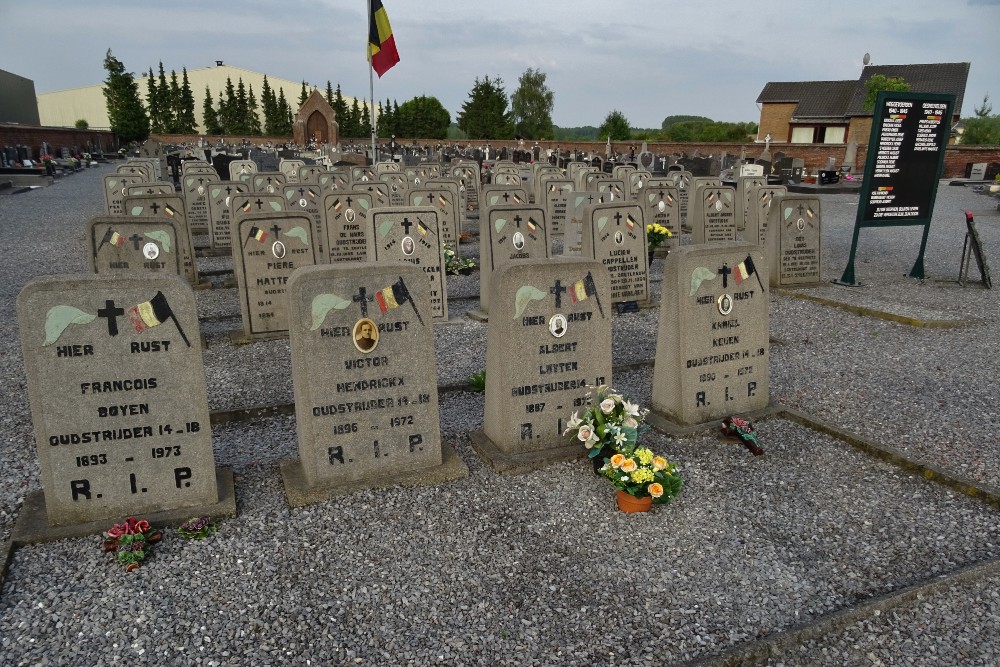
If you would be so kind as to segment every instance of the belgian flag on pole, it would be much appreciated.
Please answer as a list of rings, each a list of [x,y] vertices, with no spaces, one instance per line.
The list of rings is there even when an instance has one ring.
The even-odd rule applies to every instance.
[[[380,78],[383,74],[400,61],[389,21],[381,0],[370,0],[370,6],[371,14],[369,24],[368,58],[374,70]]]

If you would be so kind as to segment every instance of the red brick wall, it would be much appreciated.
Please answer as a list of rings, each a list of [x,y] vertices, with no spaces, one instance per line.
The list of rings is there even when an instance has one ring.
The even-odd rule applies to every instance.
[[[76,153],[86,152],[88,143],[95,147],[99,146],[106,154],[116,152],[120,146],[117,138],[111,131],[79,130],[72,128],[42,127],[0,123],[0,146],[6,145],[15,146],[19,144],[30,147],[33,160],[38,158],[42,142],[48,142],[57,157],[60,148],[65,147]]]
[[[787,104],[766,104],[762,105],[758,135],[761,139],[770,133],[774,142],[785,142],[790,141],[790,123],[798,103],[789,103]]]

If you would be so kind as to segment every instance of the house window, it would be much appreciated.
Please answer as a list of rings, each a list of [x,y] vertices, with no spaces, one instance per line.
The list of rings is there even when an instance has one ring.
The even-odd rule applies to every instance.
[[[846,128],[842,127],[826,127],[823,139],[823,143],[828,144],[845,144]]]
[[[800,126],[792,128],[791,139],[791,143],[813,143],[815,127],[810,126]]]

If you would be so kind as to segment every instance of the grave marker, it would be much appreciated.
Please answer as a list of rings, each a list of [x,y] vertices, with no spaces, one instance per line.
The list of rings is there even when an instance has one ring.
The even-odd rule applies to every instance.
[[[210,218],[211,234],[211,248],[216,249],[227,249],[232,247],[231,232],[231,207],[233,198],[249,192],[251,184],[247,182],[233,181],[218,181],[208,184],[207,198]]]
[[[647,237],[642,208],[637,204],[619,200],[586,207],[584,214],[582,252],[584,258],[595,259],[607,269],[610,276],[608,299],[613,303],[628,301],[646,301],[649,296]]]
[[[119,216],[123,215],[122,201],[127,194],[127,188],[131,186],[140,185],[145,182],[141,175],[110,174],[103,177],[103,189],[107,214],[113,216]]]
[[[681,425],[700,424],[765,408],[769,400],[769,344],[768,291],[764,286],[768,269],[762,250],[744,241],[679,247],[670,253],[664,264],[664,282],[660,308],[652,399],[653,417],[659,416]]]
[[[766,243],[769,212],[775,196],[787,194],[786,188],[782,186],[760,186],[751,189],[750,195],[752,203],[748,217],[747,226],[744,233],[745,240],[766,249]]]
[[[736,240],[736,209],[735,190],[730,186],[708,186],[698,188],[688,220],[692,233],[692,243],[697,244]]]
[[[355,261],[367,261],[369,243],[372,237],[368,217],[373,206],[371,193],[349,190],[341,190],[324,193],[323,200],[324,228],[327,234],[328,255],[324,263],[331,263]]]
[[[287,212],[252,214],[232,223],[233,245],[233,265],[240,302],[244,336],[252,339],[282,336],[288,333],[288,308],[287,283],[294,269],[318,264],[317,245],[314,240],[310,217],[304,214]]]
[[[219,181],[218,177],[212,169],[210,173],[185,173],[182,178],[182,191],[184,195],[187,220],[193,234],[210,234],[211,229],[208,202],[208,187],[210,183]]]
[[[119,216],[99,216],[88,221],[86,233],[88,245],[88,263],[90,272],[99,274],[120,273],[153,273],[182,274],[181,250],[178,246],[178,229],[173,221]]]
[[[158,194],[130,196],[125,198],[123,205],[125,215],[128,216],[167,220],[173,224],[177,233],[178,246],[177,250],[181,264],[181,273],[192,286],[198,286],[200,281],[198,276],[194,253],[193,241],[184,213],[183,198],[178,194],[174,194],[171,187],[171,194]]]
[[[821,210],[819,197],[798,195],[779,195],[774,197],[768,216],[767,255],[770,268],[770,286],[798,286],[819,284],[821,277]]]
[[[551,253],[545,213],[541,207],[524,205],[491,206],[480,222],[480,309],[469,314],[475,319],[485,322],[490,311],[490,286],[491,278],[499,268],[510,263],[521,262],[530,259],[549,258]]]
[[[440,234],[437,210],[430,206],[373,208],[369,217],[369,238],[374,240],[368,246],[368,261],[385,262],[405,262],[419,266],[424,272],[430,285],[431,317],[436,321],[448,321],[447,295],[445,285],[443,245]]]
[[[408,206],[422,206],[429,205],[434,207],[438,210],[439,222],[441,229],[442,241],[450,245],[457,250],[459,243],[459,237],[460,231],[458,222],[459,210],[452,188],[440,186],[435,187],[429,185],[421,189],[412,189],[408,191]]]
[[[218,483],[212,450],[211,430],[195,300],[190,287],[177,277],[140,275],[124,279],[120,276],[56,276],[33,280],[18,294],[17,309],[44,499],[27,500],[21,514],[36,512],[53,527],[119,519],[181,509],[185,514],[220,513]],[[222,512],[234,513],[230,472],[228,507]]]
[[[569,442],[563,434],[571,413],[584,410],[589,387],[611,383],[611,321],[609,276],[599,263],[592,260],[554,258],[526,261],[501,267],[492,278],[492,311],[487,335],[486,384],[484,431],[472,435],[474,449],[498,472],[521,471],[556,461],[584,457],[587,451],[578,440]]]
[[[672,236],[668,236],[662,243],[663,247],[672,248],[679,245],[681,232],[678,189],[667,178],[654,178],[648,180],[640,193],[639,203],[641,203],[646,224],[658,224],[668,229]]]

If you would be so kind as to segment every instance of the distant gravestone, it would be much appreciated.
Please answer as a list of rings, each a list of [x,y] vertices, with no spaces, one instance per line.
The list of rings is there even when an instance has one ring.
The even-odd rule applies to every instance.
[[[407,181],[405,175],[399,172],[387,172],[379,175],[379,180],[388,186],[389,198],[389,206],[404,206],[407,202]]]
[[[505,205],[521,205],[529,203],[527,193],[518,180],[518,185],[514,186],[502,185],[489,185],[483,186],[480,197],[480,209],[481,213],[492,206]]]
[[[691,191],[691,181],[693,177],[690,172],[684,171],[671,171],[667,177],[671,179],[678,190],[682,226],[683,225],[691,226],[687,221],[689,209],[689,202]]]
[[[231,199],[230,212],[230,219],[231,223],[252,215],[264,213],[272,214],[285,212],[284,198],[280,195],[249,192],[239,194]]]
[[[318,183],[324,192],[350,189],[351,183],[350,171],[345,167],[337,167],[332,170],[320,173],[318,179]]]
[[[254,175],[257,171],[257,166],[255,162],[251,160],[235,160],[228,163],[228,173],[230,181],[245,182],[252,181]]]
[[[187,220],[193,234],[211,234],[210,217],[208,205],[208,187],[210,183],[220,181],[213,169],[211,173],[185,173],[182,178],[182,191],[184,195]]]
[[[762,249],[749,243],[733,242],[680,247],[671,252],[664,265],[664,278],[659,318],[652,398],[652,410],[668,420],[683,425],[700,424],[764,408],[769,402],[769,341],[768,292],[763,286],[768,270]]]
[[[323,227],[323,218],[321,210],[322,198],[322,191],[319,184],[303,183],[287,183],[282,187],[282,192],[285,198],[285,207],[287,211],[306,214],[311,218],[317,249],[317,257],[324,257],[328,251],[326,247],[326,233]]]
[[[644,170],[634,170],[629,173],[626,182],[628,197],[634,200],[638,200],[642,191],[653,177],[651,172]]]
[[[128,273],[163,273],[180,275],[182,271],[181,249],[177,246],[179,231],[176,224],[169,220],[115,216],[94,217],[87,223],[88,261],[90,271],[97,274]]]
[[[37,511],[48,526],[65,526],[137,516],[180,510],[185,515],[219,513],[218,481],[212,451],[211,430],[195,300],[191,288],[176,276],[135,275],[125,279],[120,276],[60,276],[37,279],[23,288],[16,302],[44,499],[27,499],[21,514]],[[228,504],[232,505],[230,473]]]
[[[299,168],[298,173],[298,183],[304,183],[319,184],[319,176],[326,170],[323,166],[314,164],[312,165],[304,165]]]
[[[373,208],[389,207],[390,203],[388,188],[387,184],[383,182],[370,182],[355,183],[352,187],[353,190],[361,192],[368,192],[372,198]]]
[[[264,338],[286,335],[288,330],[288,307],[287,284],[290,276],[296,269],[318,263],[317,246],[314,240],[309,216],[297,212],[252,214],[232,223],[233,247],[233,266],[240,303],[244,336],[251,339]]]
[[[681,230],[678,192],[668,179],[660,178],[654,178],[647,181],[641,192],[639,201],[643,209],[644,218],[647,225],[658,224],[668,229],[671,235],[664,240],[662,245],[667,248],[672,248],[679,245]]]
[[[544,195],[543,203],[545,207],[549,226],[550,236],[563,236],[566,230],[569,198],[572,191],[573,184],[571,180],[563,178],[549,178],[542,181],[541,191]]]
[[[305,166],[305,162],[297,159],[281,159],[278,166],[278,171],[285,175],[286,179],[286,183],[297,183],[299,170],[301,167]]]
[[[752,209],[755,204],[751,196],[751,189],[767,185],[766,177],[759,175],[750,176],[746,175],[736,177],[736,188],[735,193],[737,205],[736,218],[736,226],[738,231],[742,231],[746,229],[746,223]]]
[[[152,182],[154,180],[154,169],[151,162],[134,160],[128,160],[124,165],[119,165],[116,169],[116,174],[123,176],[130,176],[139,178],[143,182]]]
[[[385,262],[404,262],[418,266],[424,271],[430,286],[431,317],[438,321],[446,321],[448,317],[447,295],[445,286],[443,245],[440,236],[438,215],[436,209],[430,206],[415,207],[399,207],[373,208],[369,220],[370,238],[374,241],[368,244],[368,261]]]
[[[295,272],[289,283],[290,335],[299,460],[282,463],[281,469],[289,504],[299,506],[364,488],[437,483],[466,476],[467,468],[450,447],[441,445],[436,368],[428,281],[417,266],[363,263],[306,268]]]
[[[111,174],[103,176],[103,189],[107,214],[113,216],[119,216],[123,215],[122,203],[124,198],[127,194],[127,188],[131,186],[140,185],[147,181],[140,175],[133,175]]]
[[[583,240],[583,228],[587,207],[608,201],[608,194],[594,191],[571,191],[567,199],[567,220],[566,231],[564,235],[564,244],[563,253],[569,255],[581,255]]]
[[[173,184],[165,182],[155,181],[154,182],[125,186],[126,197],[148,195],[174,195],[176,191]]]
[[[473,447],[498,472],[521,471],[555,461],[584,457],[587,451],[577,439],[570,442],[563,434],[572,412],[585,410],[589,388],[611,383],[611,322],[609,274],[594,260],[552,258],[513,264],[500,268],[492,278],[491,315],[487,336],[486,384],[484,432],[472,434]]]
[[[218,181],[209,184],[207,198],[210,218],[211,236],[211,248],[216,249],[227,249],[232,247],[231,232],[231,207],[233,198],[250,191],[251,186],[249,182],[229,181]]]
[[[736,202],[734,189],[729,186],[706,186],[698,189],[691,210],[688,221],[692,231],[692,243],[697,244],[736,240]]]
[[[816,197],[788,194],[775,196],[769,211],[767,238],[767,255],[770,268],[770,286],[798,286],[818,284],[821,280],[821,214],[820,199]]]
[[[442,241],[449,244],[454,248],[458,247],[459,241],[460,227],[458,222],[460,210],[456,202],[456,197],[452,188],[446,187],[439,187],[425,186],[420,189],[411,188],[407,192],[409,201],[406,203],[410,206],[432,206],[437,209]]]
[[[471,314],[474,319],[485,320],[490,311],[490,279],[499,268],[508,264],[532,259],[549,258],[551,252],[544,209],[538,206],[518,205],[490,206],[487,215],[481,216],[480,231],[480,310]]]
[[[775,196],[787,194],[785,186],[760,186],[750,189],[750,196],[752,204],[749,212],[744,236],[747,241],[766,248],[768,217]]]
[[[273,172],[257,172],[253,174],[251,182],[252,182],[253,191],[266,194],[281,194],[286,183],[285,175],[280,172],[275,171]]]
[[[178,194],[158,194],[130,196],[125,198],[123,205],[125,215],[129,216],[165,220],[173,224],[176,230],[178,243],[177,251],[181,262],[181,273],[192,286],[199,286],[199,279],[195,259],[193,241],[184,213],[183,198]]]
[[[628,301],[646,301],[649,296],[648,263],[647,258],[648,250],[646,229],[642,209],[638,204],[624,201],[613,201],[606,203],[588,206],[584,214],[582,252],[584,258],[597,260],[608,270],[610,277],[609,299],[613,303]]]
[[[623,201],[627,199],[627,189],[624,180],[618,179],[602,179],[595,182],[596,190],[603,193],[608,193],[610,197],[609,201],[613,202],[618,201]]]
[[[371,193],[359,192],[351,190],[330,191],[323,194],[324,229],[326,230],[328,255],[324,263],[331,263],[357,261],[367,261],[369,243],[371,239],[371,231],[368,218],[373,207]]]

